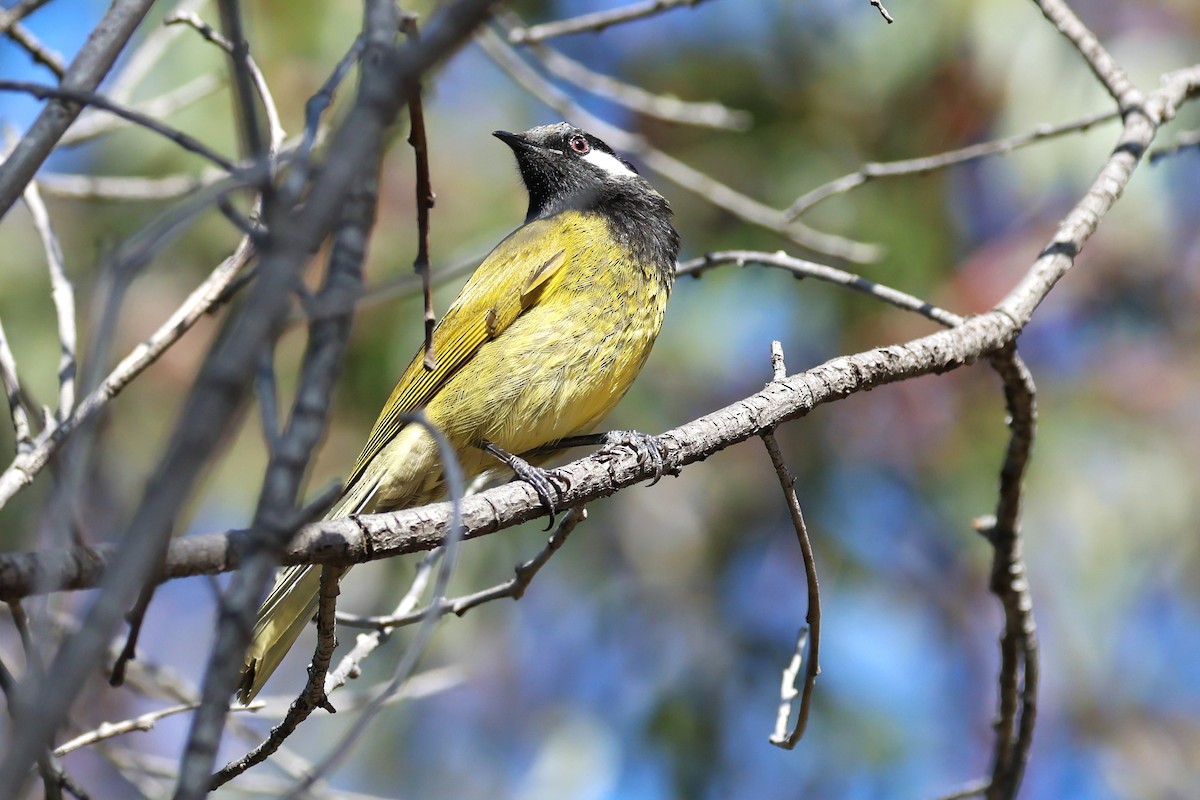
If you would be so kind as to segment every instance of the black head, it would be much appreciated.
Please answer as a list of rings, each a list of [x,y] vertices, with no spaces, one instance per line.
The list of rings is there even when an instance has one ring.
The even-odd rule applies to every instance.
[[[626,161],[616,154],[604,141],[564,122],[535,128],[520,134],[497,131],[493,133],[513,149],[521,175],[529,194],[529,207],[525,223],[547,218],[568,210],[598,212],[606,217],[615,240],[641,260],[656,267],[668,284],[673,277],[680,239],[671,224],[671,210],[665,199]]]
[[[519,135],[498,130],[493,133],[513,149],[522,178],[530,197],[527,221],[552,215],[567,209],[588,210],[597,207],[604,198],[620,194],[656,193],[628,162],[620,157],[602,140],[565,122],[533,128]]]

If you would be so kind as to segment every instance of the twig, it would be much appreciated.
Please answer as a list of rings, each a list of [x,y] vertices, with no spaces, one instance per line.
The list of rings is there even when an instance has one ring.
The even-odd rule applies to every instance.
[[[193,702],[173,706],[146,713],[136,717],[113,723],[105,722],[94,729],[78,736],[56,747],[53,752],[55,756],[62,756],[85,747],[132,732],[152,730],[158,721],[167,717],[195,710],[199,703]],[[246,711],[256,711],[264,707],[265,703],[260,700],[247,705],[234,706],[230,710],[235,712]]]
[[[1098,124],[1119,118],[1120,111],[1107,111],[1090,115],[1081,119],[1056,125],[1041,124],[1031,132],[977,144],[925,157],[889,162],[870,162],[862,165],[859,170],[829,182],[802,195],[784,213],[785,219],[794,220],[822,201],[834,195],[847,192],[876,178],[922,175],[953,165],[970,162],[994,155],[1006,154],[1034,143],[1071,133],[1085,131]]]
[[[321,117],[332,102],[337,89],[353,65],[361,58],[365,44],[363,36],[359,34],[340,60],[319,91],[308,100],[305,106],[305,129],[300,143],[297,149],[296,163],[286,180],[287,190],[295,195],[308,179],[311,155],[319,137]]]
[[[60,358],[58,370],[59,396],[55,418],[60,423],[73,413],[75,402],[76,358],[77,342],[74,291],[65,269],[61,247],[51,225],[49,215],[41,196],[36,182],[29,182],[24,193],[24,201],[32,217],[46,256],[53,301],[56,312],[60,349]]]
[[[704,0],[645,0],[620,8],[587,14],[572,18],[536,25],[531,28],[519,28],[509,32],[508,41],[515,45],[541,42],[554,37],[584,32],[598,32],[612,26],[636,20],[682,6],[692,7],[700,4]]]
[[[363,618],[338,612],[337,622],[348,627],[374,627],[374,632],[357,635],[355,647],[340,660],[338,666],[326,676],[325,690],[328,695],[344,686],[349,679],[358,677],[361,672],[361,665],[388,637],[396,626],[386,623],[375,625],[362,625]],[[388,618],[396,620],[409,618],[427,589],[435,569],[444,552],[441,547],[429,552],[420,562],[409,588]]]
[[[430,613],[419,624],[408,647],[388,683],[363,710],[331,752],[302,780],[285,796],[285,800],[293,800],[303,796],[306,791],[344,759],[378,714],[400,690],[411,674],[424,651],[439,618]],[[444,598],[457,557],[458,548],[462,540],[463,530],[461,509],[465,490],[464,476],[454,450],[446,436],[427,420],[422,411],[405,416],[406,424],[417,424],[425,428],[437,446],[451,508],[450,528],[444,546],[444,552],[434,586],[434,604]]]
[[[1043,14],[1054,26],[1079,52],[1097,79],[1116,102],[1122,114],[1134,107],[1142,104],[1144,97],[1096,37],[1063,0],[1033,0]]]
[[[725,130],[746,131],[751,127],[753,116],[747,111],[731,109],[717,102],[693,102],[681,100],[673,96],[656,94],[639,87],[598,72],[550,47],[535,43],[529,45],[528,50],[550,73],[591,93],[608,99],[646,116],[670,122]],[[524,22],[514,14],[506,12],[503,16],[508,31],[523,29]]]
[[[940,796],[937,800],[967,800],[967,798],[975,797],[984,795],[988,789],[988,781],[984,780],[979,780],[967,784],[958,789],[948,794]]]
[[[888,24],[892,24],[894,21],[892,17],[880,0],[870,0],[870,4],[877,9]]]
[[[785,220],[782,212],[741,193],[650,145],[644,138],[609,124],[589,113],[561,90],[528,65],[503,37],[485,28],[476,37],[477,44],[518,84],[564,117],[573,120],[615,148],[638,156],[647,167],[712,204],[746,221],[770,230],[814,251],[856,262],[868,263],[879,260],[882,255],[880,248],[816,230],[799,222]]]
[[[62,89],[69,91],[93,92],[104,78],[154,0],[114,0],[97,26],[72,61],[61,82]],[[55,100],[45,106],[12,154],[0,168],[0,218],[5,216],[61,137],[78,115],[81,108],[77,103]]]
[[[269,137],[269,150],[274,153],[279,150],[286,136],[277,107],[264,74],[249,53],[247,44],[244,51],[235,54],[233,44],[201,19],[196,13],[188,11],[176,11],[164,19],[164,25],[183,24],[192,28],[206,40],[216,45],[234,57],[235,63],[240,59],[263,105],[268,125]]]
[[[63,79],[66,69],[61,55],[47,47],[27,28],[16,21],[12,21],[3,32],[16,44],[26,51],[33,61],[44,66],[59,79]]]
[[[238,121],[239,136],[244,157],[256,161],[264,160],[268,152],[268,142],[263,136],[259,120],[259,114],[252,87],[257,86],[261,96],[266,84],[260,73],[256,77],[250,65],[249,46],[243,33],[239,0],[216,0],[222,26],[226,34],[223,48],[228,52],[232,66],[236,117]],[[264,180],[260,187],[264,193],[271,191],[269,180]]]
[[[100,385],[83,399],[69,420],[59,425],[52,435],[41,436],[33,449],[19,456],[0,476],[0,508],[23,486],[27,486],[45,466],[67,436],[90,419],[181,337],[223,297],[225,291],[248,261],[253,251],[249,240],[244,240],[236,252],[218,266],[209,276],[151,336],[136,347],[114,368]]]
[[[140,112],[113,102],[93,92],[46,85],[22,81],[0,80],[0,91],[19,92],[29,94],[40,99],[54,99],[92,106],[107,111],[154,132],[170,140],[183,149],[207,159],[231,174],[236,175],[245,171],[193,137]],[[11,157],[5,164],[12,162]]]
[[[1200,150],[1200,129],[1180,134],[1172,144],[1152,151],[1147,158],[1152,166],[1165,158],[1177,155],[1187,150],[1194,149]]]
[[[135,91],[157,67],[165,55],[171,51],[171,45],[184,33],[182,29],[159,23],[139,43],[110,82],[107,94],[114,102],[129,103]],[[180,0],[167,15],[198,11],[208,0]]]
[[[38,176],[39,186],[46,194],[64,199],[124,202],[160,202],[189,194],[202,186],[210,184],[222,174],[214,171],[202,177],[187,175],[172,175],[155,178],[132,176],[105,176],[53,173],[43,173]]]
[[[976,522],[976,527],[988,540],[994,550],[989,588],[1000,601],[1004,611],[1005,622],[1001,642],[1001,665],[999,679],[999,713],[994,726],[996,734],[991,778],[988,783],[987,796],[989,800],[1016,797],[1029,755],[1037,709],[1038,651],[1032,601],[1021,553],[1020,516],[1023,493],[1023,480],[1032,449],[1037,420],[1036,391],[1031,375],[1014,348],[1010,347],[991,358],[991,364],[1002,378],[1009,420],[1010,438],[1000,476],[1000,488],[995,517]]]
[[[5,32],[14,24],[22,20],[46,4],[50,0],[20,0],[9,9],[0,9],[0,32]]]
[[[304,688],[291,704],[283,720],[272,728],[266,740],[242,757],[228,764],[212,776],[209,783],[209,791],[214,790],[251,767],[270,757],[306,718],[319,707],[333,714],[336,710],[329,701],[325,688],[326,677],[337,642],[335,630],[336,601],[339,591],[339,581],[343,571],[335,567],[326,567],[321,570],[316,622],[317,643],[312,660],[308,668],[308,679]]]
[[[185,83],[151,99],[131,107],[148,117],[165,118],[213,94],[223,86],[213,74],[202,74]],[[132,124],[128,119],[104,113],[98,109],[87,109],[64,135],[59,143],[59,147],[71,147],[79,145]],[[121,102],[110,96],[112,102]]]
[[[436,370],[436,356],[433,345],[433,334],[436,322],[433,300],[432,280],[429,251],[429,213],[436,201],[431,182],[428,153],[428,144],[425,128],[421,86],[419,81],[412,81],[406,88],[410,121],[410,134],[407,140],[414,152],[416,180],[415,185],[418,244],[417,254],[413,264],[414,272],[420,277],[424,302],[424,368],[428,371]],[[402,19],[402,28],[410,40],[416,40],[419,34],[415,17],[407,16]]]
[[[0,383],[4,390],[11,417],[18,457],[25,455],[33,448],[30,421],[31,416],[26,406],[14,355],[9,345],[2,321],[0,321]]]
[[[192,724],[181,767],[178,800],[202,797],[209,789],[224,713],[220,700],[234,693],[241,657],[249,643],[254,614],[280,554],[296,529],[309,520],[297,516],[294,509],[309,461],[325,429],[335,381],[339,371],[353,313],[352,299],[360,293],[365,249],[374,222],[379,164],[383,153],[377,149],[374,158],[365,161],[339,212],[326,275],[318,297],[348,310],[313,320],[288,423],[274,444],[254,520],[256,552],[231,585],[202,687],[202,704]],[[325,671],[332,646],[320,667],[325,642],[320,643],[313,670]],[[328,705],[326,700],[313,696],[305,718],[313,707]],[[336,570],[329,570],[333,586],[331,598],[336,595]],[[270,358],[270,349],[263,351],[262,358]],[[326,581],[326,572],[322,572],[322,588]],[[375,46],[387,45],[386,37]],[[332,625],[333,609],[327,611]]]
[[[795,679],[799,666],[795,657],[784,673],[781,703],[775,731],[768,741],[784,749],[793,749],[802,737],[807,725],[815,683],[820,671],[819,661],[821,618],[819,586],[812,548],[795,487],[795,479],[787,465],[773,432],[767,431],[761,436],[780,482],[800,548],[806,576],[807,594],[806,630],[801,632],[797,642],[796,657],[801,653],[806,642],[808,647],[808,656],[800,706],[795,726],[789,734],[786,728],[795,694]],[[773,371],[777,380],[781,380],[783,366],[781,357]]]
[[[833,267],[789,256],[782,252],[770,253],[755,251],[719,251],[677,264],[676,274],[680,276],[689,275],[698,277],[708,270],[724,264],[743,266],[755,263],[783,269],[799,277],[807,277],[842,286],[873,296],[902,309],[918,313],[947,327],[952,327],[962,323],[963,318],[949,311],[942,309],[914,296]]]
[[[559,522],[543,549],[531,559],[516,566],[512,579],[484,590],[452,599],[443,599],[417,611],[409,609],[399,610],[390,615],[381,617],[365,617],[342,614],[338,619],[339,623],[350,627],[371,628],[386,636],[392,630],[418,622],[428,616],[441,617],[451,613],[461,617],[475,607],[503,598],[520,599],[538,572],[561,547],[577,525],[587,518],[586,509],[581,506],[569,510]]]

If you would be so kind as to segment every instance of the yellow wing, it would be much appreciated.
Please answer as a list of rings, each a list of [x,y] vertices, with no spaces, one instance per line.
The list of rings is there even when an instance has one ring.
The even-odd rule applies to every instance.
[[[436,364],[433,370],[424,369],[423,353],[418,352],[390,395],[350,476],[346,486],[352,486],[363,474],[367,466],[404,426],[403,416],[424,406],[461,366],[466,363],[481,344],[497,337],[544,293],[571,260],[569,237],[563,233],[562,219],[535,221],[518,229],[499,244],[477,269],[452,305],[433,330],[433,345]]]

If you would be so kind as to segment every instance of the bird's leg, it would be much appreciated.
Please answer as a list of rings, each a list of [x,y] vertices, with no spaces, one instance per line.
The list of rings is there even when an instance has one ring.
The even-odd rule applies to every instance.
[[[628,447],[636,453],[640,465],[650,464],[654,469],[654,480],[648,485],[653,485],[659,481],[663,475],[668,473],[664,451],[656,436],[632,430],[617,430],[605,433],[589,434],[568,437],[555,441],[531,451],[531,454],[553,453],[566,448],[601,445],[608,449],[624,446]],[[555,477],[566,478],[555,471]]]
[[[531,464],[519,456],[510,453],[490,442],[485,441],[480,444],[480,448],[508,466],[519,480],[523,480],[531,485],[545,509],[549,512],[549,520],[546,530],[550,530],[553,526],[557,509],[555,497],[557,489],[553,481],[555,471],[542,469]]]
[[[649,486],[656,484],[667,471],[664,451],[656,436],[632,430],[616,430],[603,434],[603,441],[607,448],[615,448],[621,446],[627,447],[634,451],[638,459],[639,464],[644,466],[648,464],[653,467],[654,477]]]

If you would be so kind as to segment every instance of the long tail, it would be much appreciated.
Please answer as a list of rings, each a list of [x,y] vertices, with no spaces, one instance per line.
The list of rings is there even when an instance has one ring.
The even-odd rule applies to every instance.
[[[286,568],[279,573],[273,587],[259,611],[251,642],[246,652],[237,698],[245,705],[255,697],[286,655],[317,610],[321,567],[305,565]],[[370,503],[377,483],[373,480],[360,479],[346,491],[342,498],[326,518],[330,519],[359,513]]]

